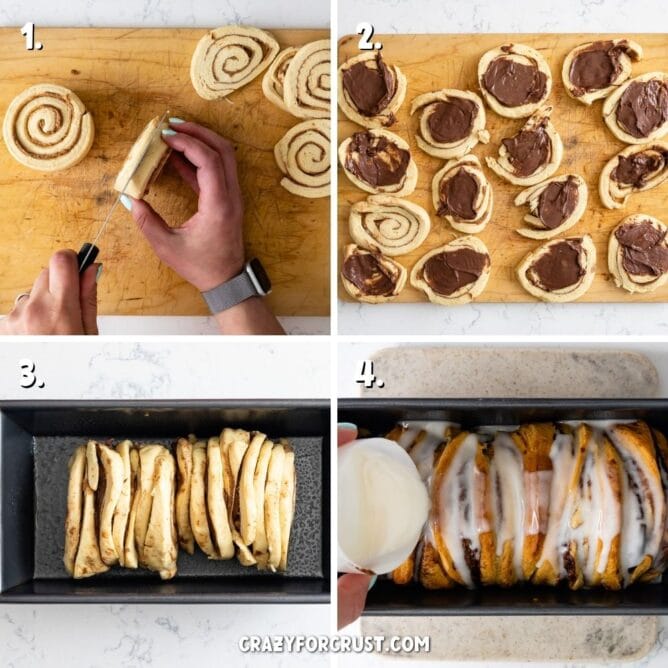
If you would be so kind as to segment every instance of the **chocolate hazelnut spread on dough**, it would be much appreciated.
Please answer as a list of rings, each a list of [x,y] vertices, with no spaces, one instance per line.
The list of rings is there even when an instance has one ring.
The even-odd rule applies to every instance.
[[[461,288],[473,283],[480,277],[489,264],[489,256],[469,248],[460,248],[452,251],[444,251],[429,258],[422,268],[422,276],[426,283],[438,294],[448,296],[454,293]]]
[[[546,87],[546,75],[540,71],[537,65],[528,65],[518,62],[507,57],[500,56],[493,60],[488,66],[482,78],[482,84],[487,91],[502,104],[507,107],[517,107],[525,104],[537,102],[544,96]]]
[[[428,118],[427,122],[431,135],[435,141],[442,143],[452,143],[466,138],[469,134],[475,118],[478,112],[476,103],[468,99],[459,97],[451,97],[446,101],[439,101],[433,104],[433,109]]]
[[[668,119],[668,85],[662,81],[654,79],[644,82],[635,81],[630,83],[622,95],[617,105],[616,116],[617,123],[630,135],[637,138],[645,137],[665,123]]]
[[[342,273],[345,279],[352,283],[363,295],[380,296],[391,296],[395,288],[395,281],[391,271],[381,263],[378,257],[369,253],[353,253],[346,258],[342,267]]]
[[[374,187],[380,187],[400,184],[406,173],[410,160],[410,152],[399,147],[395,143],[383,136],[376,136],[368,132],[355,132],[348,147],[345,162],[345,168],[361,180]]]
[[[383,61],[380,52],[375,55],[376,68],[369,67],[369,61],[357,62],[343,72],[342,80],[344,89],[360,114],[369,117],[378,115],[386,108],[396,91],[396,81],[393,74]]]
[[[575,286],[586,272],[580,263],[580,255],[582,251],[582,245],[579,240],[569,239],[560,241],[550,246],[549,250],[538,258],[529,268],[526,273],[528,280],[538,288],[548,291],[554,291]]]
[[[439,205],[437,213],[440,216],[452,215],[462,220],[472,220],[476,218],[475,204],[478,196],[480,186],[476,178],[461,167],[453,176],[442,181],[439,190]]]
[[[603,89],[611,85],[621,71],[620,57],[629,44],[623,41],[616,45],[611,40],[595,42],[578,53],[572,61],[569,73],[569,78],[572,84],[578,89],[577,93],[581,95],[587,92]]]
[[[579,197],[579,191],[575,179],[569,177],[565,182],[551,182],[541,193],[538,199],[538,204],[536,214],[546,229],[554,229],[558,227],[570,216],[577,206]]]
[[[611,174],[612,179],[621,184],[628,185],[638,188],[642,187],[647,181],[647,177],[668,168],[668,152],[653,147],[649,147],[645,150],[628,156],[619,156],[618,163]]]
[[[668,271],[668,249],[665,244],[666,231],[658,229],[649,221],[645,220],[640,222],[623,224],[615,232],[615,236],[622,250],[622,266],[629,275],[651,276],[661,276]]]
[[[522,130],[514,137],[503,139],[502,143],[508,153],[508,158],[518,176],[529,176],[536,172],[538,168],[547,163],[550,158],[551,150],[549,138],[543,125],[539,125],[533,130]]]

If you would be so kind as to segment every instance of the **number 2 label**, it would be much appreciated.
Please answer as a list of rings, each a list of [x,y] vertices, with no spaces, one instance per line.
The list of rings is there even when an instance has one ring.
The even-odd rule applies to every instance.
[[[372,24],[368,22],[360,22],[356,28],[356,34],[362,34],[357,47],[361,50],[378,50],[382,49],[382,42],[372,42],[372,40],[375,30]]]

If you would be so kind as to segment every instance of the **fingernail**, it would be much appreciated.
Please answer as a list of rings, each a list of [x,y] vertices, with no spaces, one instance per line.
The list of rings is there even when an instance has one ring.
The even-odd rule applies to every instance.
[[[369,590],[376,584],[377,578],[379,576],[375,575],[371,577],[371,579],[368,586],[368,590]]]
[[[177,117],[170,117],[169,120],[170,124],[178,124],[176,125],[187,122],[185,120]]]
[[[103,272],[103,264],[100,264],[97,269],[96,278],[95,280],[97,284]]]
[[[173,136],[177,134],[178,133],[174,130],[170,128],[165,128],[161,130],[162,135],[167,136]]]
[[[132,201],[129,196],[125,195],[127,194],[122,194],[120,197],[120,201],[123,206],[129,211],[131,211],[132,207]]]
[[[352,423],[348,422],[341,422],[339,423],[338,424],[338,429],[342,430],[351,431],[357,431],[357,426]]]

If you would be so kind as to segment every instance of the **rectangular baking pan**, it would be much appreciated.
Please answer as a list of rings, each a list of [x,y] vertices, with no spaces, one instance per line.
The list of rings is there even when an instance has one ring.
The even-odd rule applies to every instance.
[[[330,409],[328,400],[246,400],[240,401],[130,401],[0,402],[0,602],[207,603],[329,603]],[[173,444],[178,437],[193,433],[202,438],[219,434],[224,425],[264,431],[271,438],[287,437],[294,444],[297,473],[297,501],[286,574],[273,574],[242,567],[236,560],[210,561],[197,548],[192,556],[179,549],[177,577],[164,582],[149,572],[114,568],[107,573],[83,580],[72,580],[62,566],[68,461],[75,447],[91,438],[100,440],[130,438],[138,442]]]
[[[664,575],[663,582],[636,586],[617,592],[598,589],[570,591],[567,586],[541,587],[527,585],[510,588],[487,587],[471,590],[462,587],[446,590],[429,591],[418,585],[399,586],[381,577],[368,594],[364,615],[524,615],[528,614],[571,615],[629,614],[668,615],[668,577]],[[526,400],[512,399],[471,399],[338,399],[338,421],[356,423],[362,436],[385,435],[398,420],[448,420],[459,423],[466,429],[487,425],[513,425],[527,422],[596,419],[642,419],[668,434],[668,399],[599,400],[575,399]]]

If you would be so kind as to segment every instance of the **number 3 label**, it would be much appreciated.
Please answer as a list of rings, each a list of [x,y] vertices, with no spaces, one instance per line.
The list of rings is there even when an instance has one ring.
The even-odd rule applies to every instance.
[[[39,380],[35,374],[35,365],[33,361],[27,358],[23,358],[19,362],[21,372],[20,383],[20,388],[29,389],[35,386],[41,389],[45,387],[44,381]]]
[[[372,24],[365,22],[360,22],[356,28],[356,34],[361,34],[362,36],[359,41],[358,46],[359,50],[378,50],[382,49],[382,42],[372,42],[372,40],[375,30]]]

